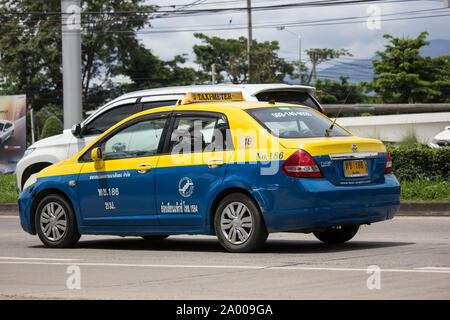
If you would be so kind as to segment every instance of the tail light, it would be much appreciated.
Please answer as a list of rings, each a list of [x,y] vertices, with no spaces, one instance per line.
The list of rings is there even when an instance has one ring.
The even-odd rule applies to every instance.
[[[392,165],[392,160],[389,152],[387,149],[387,154],[386,161],[385,165],[384,174],[392,173],[393,170]]]
[[[281,167],[282,171],[288,176],[291,177],[312,178],[316,178],[323,177],[322,173],[316,162],[314,160],[305,150],[299,150],[294,153],[287,159],[283,163]]]

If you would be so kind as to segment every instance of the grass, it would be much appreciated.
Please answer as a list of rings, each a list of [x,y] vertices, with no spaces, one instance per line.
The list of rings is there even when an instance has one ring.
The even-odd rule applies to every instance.
[[[432,181],[425,179],[416,179],[418,180],[406,181],[408,180],[401,181],[401,188],[402,186],[401,197],[402,201],[437,201],[450,202],[450,181],[446,180],[438,181]]]
[[[16,202],[18,196],[16,190],[16,184],[15,180],[16,176],[12,174],[6,174],[4,175],[0,175],[0,203],[9,203]]]
[[[425,179],[418,179],[420,180],[406,181],[408,180],[401,181],[402,192],[401,197],[402,201],[422,201],[426,202],[433,201],[444,201],[450,202],[450,181],[442,180],[444,181],[432,181]],[[11,174],[0,175],[0,203],[12,203],[17,201],[15,175]]]

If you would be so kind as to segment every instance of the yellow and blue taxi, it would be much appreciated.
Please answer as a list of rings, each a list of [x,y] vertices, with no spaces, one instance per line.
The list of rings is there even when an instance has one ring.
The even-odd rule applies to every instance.
[[[191,92],[177,102],[176,106],[156,108],[135,114],[113,126],[75,156],[46,168],[31,178],[18,199],[21,225],[26,232],[38,235],[42,242],[48,247],[69,247],[75,245],[82,234],[139,236],[149,241],[161,240],[174,234],[203,234],[216,235],[221,245],[230,252],[248,252],[262,246],[270,233],[288,231],[312,233],[324,243],[342,243],[351,239],[362,225],[392,219],[400,205],[400,186],[392,171],[392,161],[386,148],[379,140],[356,137],[324,115],[309,107],[275,102],[247,102],[236,92],[212,93]]]

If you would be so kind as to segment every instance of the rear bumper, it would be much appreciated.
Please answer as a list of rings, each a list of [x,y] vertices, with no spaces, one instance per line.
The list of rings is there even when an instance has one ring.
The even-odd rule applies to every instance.
[[[363,224],[392,219],[400,207],[400,185],[393,174],[387,174],[384,183],[375,185],[344,187],[339,187],[332,184],[325,179],[296,179],[288,190],[280,190],[280,195],[272,195],[274,204],[262,211],[269,232],[287,231],[319,227],[348,224]]]

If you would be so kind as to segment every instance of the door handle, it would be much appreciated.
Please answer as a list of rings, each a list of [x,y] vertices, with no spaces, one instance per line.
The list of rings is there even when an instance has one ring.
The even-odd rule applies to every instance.
[[[137,172],[142,174],[147,172],[152,169],[152,165],[147,163],[142,163],[144,164],[139,164],[136,169],[137,171],[139,171]]]
[[[207,161],[207,164],[210,169],[214,169],[219,167],[223,165],[224,163],[223,159],[212,159]]]

